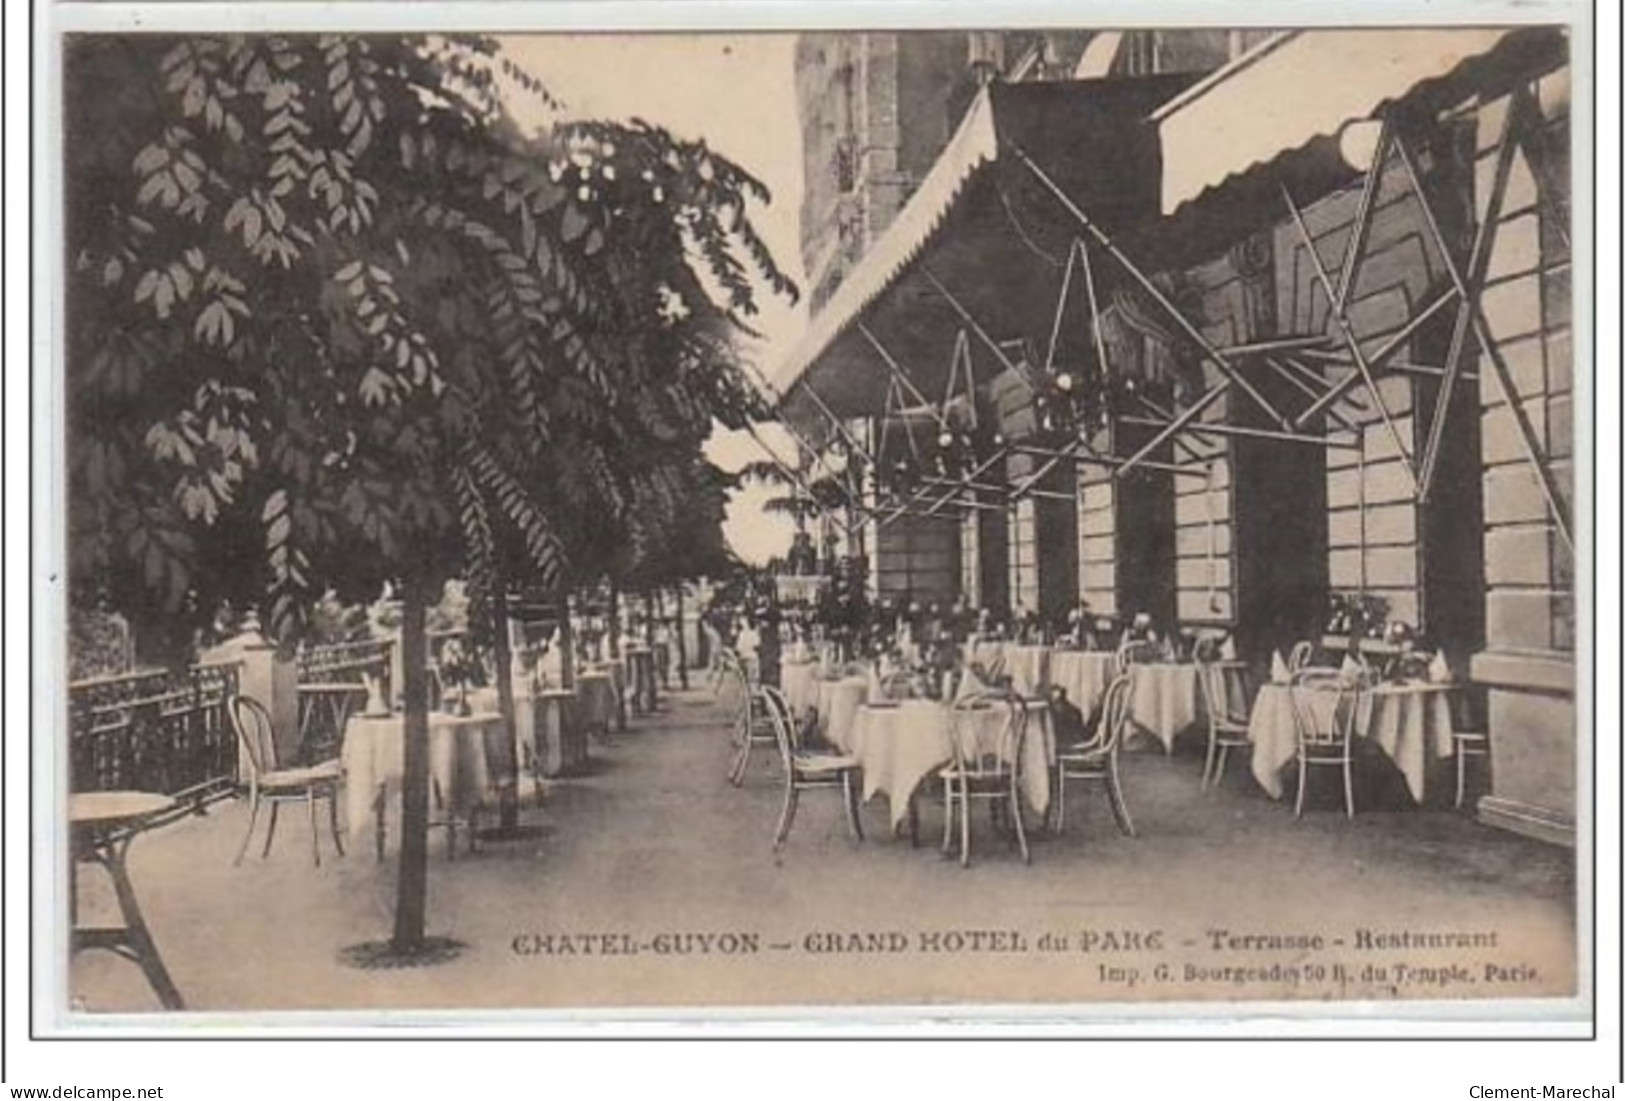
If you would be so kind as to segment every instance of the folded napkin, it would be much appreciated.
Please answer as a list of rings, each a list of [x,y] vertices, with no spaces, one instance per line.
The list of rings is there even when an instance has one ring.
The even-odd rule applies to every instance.
[[[952,701],[956,703],[963,700],[988,690],[988,686],[978,675],[974,669],[967,667],[960,679]]]
[[[1436,652],[1428,664],[1427,675],[1429,682],[1437,684],[1443,684],[1452,682],[1454,678],[1448,663],[1442,652]]]
[[[1270,678],[1272,683],[1279,684],[1286,684],[1291,682],[1291,675],[1284,659],[1278,649],[1272,653]]]
[[[1346,683],[1354,683],[1362,679],[1364,675],[1364,666],[1351,654],[1346,654],[1342,662],[1339,671],[1340,679]]]
[[[1226,636],[1220,648],[1220,659],[1224,661],[1233,661],[1237,660],[1237,653],[1234,641],[1232,637]]]
[[[381,678],[374,674],[363,671],[362,678],[365,685],[367,697],[362,715],[369,717],[379,717],[391,714],[389,702],[383,696]]]

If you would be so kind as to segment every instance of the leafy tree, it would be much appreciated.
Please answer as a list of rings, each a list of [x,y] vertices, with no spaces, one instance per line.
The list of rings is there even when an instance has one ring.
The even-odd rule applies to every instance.
[[[497,73],[540,91],[484,38],[82,36],[66,49],[70,573],[75,600],[105,599],[139,621],[186,622],[224,600],[265,606],[271,632],[291,640],[309,628],[311,604],[331,587],[346,599],[371,598],[388,579],[401,593],[407,763],[400,882],[392,947],[407,954],[423,947],[426,892],[427,738],[424,609],[452,574],[489,594],[502,556],[543,589],[566,576],[565,562],[627,517],[639,471],[621,468],[649,439],[678,441],[702,420],[745,416],[749,388],[717,351],[752,312],[754,279],[790,292],[746,217],[746,197],[767,198],[759,183],[706,149],[645,125],[577,127],[527,140],[504,115]]]

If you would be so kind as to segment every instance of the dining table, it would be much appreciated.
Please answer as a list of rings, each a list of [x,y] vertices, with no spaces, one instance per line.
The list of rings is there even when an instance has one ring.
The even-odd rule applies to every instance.
[[[583,727],[606,736],[619,726],[619,693],[611,668],[586,669],[576,675],[574,689],[577,701],[577,716]]]
[[[501,756],[496,740],[504,735],[502,715],[483,711],[464,716],[435,710],[429,714],[429,763],[431,806],[438,825],[470,824],[479,808],[492,802],[498,795],[499,771],[491,766]],[[352,715],[345,728],[341,757],[343,766],[348,831],[353,838],[362,839],[371,826],[378,857],[384,857],[389,819],[399,813],[405,767],[404,717],[399,714],[375,715]]]
[[[857,761],[862,771],[864,800],[885,794],[889,801],[890,822],[895,833],[908,821],[911,803],[922,783],[953,760],[953,723],[959,722],[971,741],[964,747],[978,754],[995,752],[1000,735],[1010,718],[1009,703],[996,703],[986,707],[957,709],[945,703],[931,700],[902,700],[876,704],[866,703],[856,709],[847,741],[836,743]],[[1021,789],[1025,801],[1040,818],[1047,813],[1051,794],[1051,774],[1056,752],[1053,727],[1047,706],[1041,701],[1028,701],[1028,727],[1018,767]]]
[[[817,706],[819,681],[822,669],[820,661],[815,658],[786,658],[780,662],[780,686],[792,715],[798,719]]]
[[[1207,714],[1204,698],[1198,683],[1199,665],[1189,662],[1149,662],[1129,665],[1129,719],[1132,730],[1151,735],[1171,754],[1175,740],[1182,732],[1206,720]],[[1237,660],[1211,663],[1218,669],[1217,687],[1223,698],[1218,702],[1230,712],[1240,712],[1241,708],[1232,706],[1226,701],[1246,699],[1246,664]]]
[[[1116,655],[1109,651],[1081,651],[1058,649],[1049,654],[1048,687],[1064,689],[1068,700],[1087,717],[1099,706],[1107,688],[1116,674]]]
[[[1426,763],[1430,755],[1436,758],[1448,757],[1454,750],[1451,697],[1458,687],[1448,683],[1419,682],[1382,684],[1360,691],[1353,727],[1354,734],[1379,748],[1398,768],[1413,799],[1420,805],[1424,798]],[[1284,772],[1296,761],[1297,731],[1293,712],[1291,684],[1272,682],[1260,687],[1249,717],[1248,734],[1253,746],[1251,768],[1255,779],[1272,798],[1281,799],[1286,791]],[[1338,694],[1331,689],[1309,689],[1308,705],[1325,719],[1336,705]]]
[[[850,745],[852,724],[859,708],[865,702],[868,692],[868,678],[863,675],[847,675],[821,676],[817,685],[817,713],[818,733],[828,742],[843,747]]]
[[[95,949],[108,950],[138,964],[164,1009],[184,1010],[184,1001],[167,970],[143,916],[128,872],[128,852],[135,838],[176,807],[175,799],[159,793],[126,790],[73,793],[68,798],[68,819],[74,860],[99,864],[110,879],[119,908],[122,926],[81,927],[78,923],[78,897],[76,868],[69,868],[69,900],[70,944],[73,952]]]

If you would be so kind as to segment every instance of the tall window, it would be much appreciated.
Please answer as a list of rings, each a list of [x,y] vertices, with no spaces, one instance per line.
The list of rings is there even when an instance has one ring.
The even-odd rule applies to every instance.
[[[1017,501],[1008,513],[1009,535],[1010,586],[1009,600],[1012,612],[1022,608],[1034,611],[1039,609],[1036,500],[1029,496]]]
[[[982,604],[981,584],[980,510],[971,509],[966,511],[960,522],[960,594],[973,608]]]

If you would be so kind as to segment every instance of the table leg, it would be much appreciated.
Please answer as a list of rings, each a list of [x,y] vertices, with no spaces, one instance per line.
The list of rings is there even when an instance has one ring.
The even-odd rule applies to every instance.
[[[147,928],[127,872],[126,855],[131,837],[98,848],[94,857],[106,870],[112,883],[125,925],[122,937],[165,1009],[180,1010],[185,1008],[184,1001],[169,975]]]

